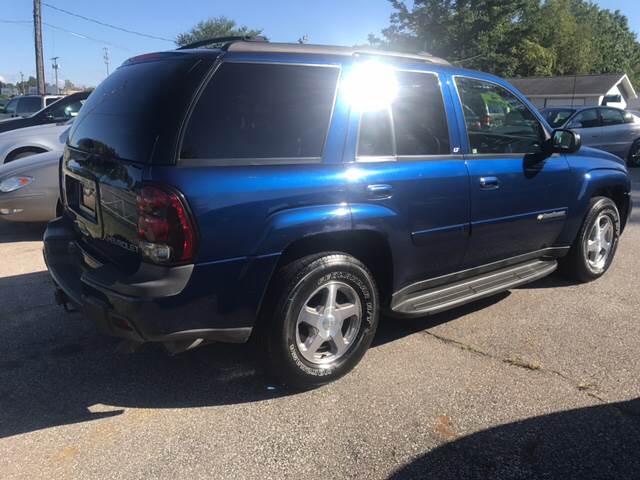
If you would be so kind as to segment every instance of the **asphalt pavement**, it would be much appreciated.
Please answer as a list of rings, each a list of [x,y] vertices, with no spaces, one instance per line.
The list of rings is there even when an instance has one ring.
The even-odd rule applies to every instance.
[[[129,357],[114,355],[116,340],[99,335],[90,323],[54,305],[51,285],[41,256],[43,227],[0,223],[0,479],[168,478],[263,478],[420,478],[439,479],[640,478],[640,347],[639,294],[640,193],[634,194],[637,208],[622,238],[615,262],[605,277],[587,285],[572,285],[558,275],[452,311],[419,320],[383,319],[373,346],[356,370],[337,383],[300,394],[269,382],[245,345],[213,345],[171,358],[159,346],[149,345]],[[640,192],[640,170],[634,170],[634,189]]]

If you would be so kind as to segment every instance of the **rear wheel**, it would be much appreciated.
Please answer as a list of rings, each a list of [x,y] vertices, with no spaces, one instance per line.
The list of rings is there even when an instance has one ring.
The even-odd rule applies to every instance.
[[[367,350],[375,334],[379,315],[378,294],[374,279],[366,267],[354,257],[339,253],[327,253],[305,257],[294,262],[280,272],[277,304],[264,335],[266,360],[271,373],[286,384],[303,389],[316,387],[340,378],[354,368]]]
[[[606,197],[596,197],[591,200],[587,215],[576,239],[567,257],[561,260],[561,271],[571,278],[583,282],[595,280],[604,274],[610,266],[616,253],[620,232],[620,218],[618,210],[614,202]]]
[[[640,167],[640,139],[637,139],[632,145],[629,152],[628,159],[628,165],[632,167]]]

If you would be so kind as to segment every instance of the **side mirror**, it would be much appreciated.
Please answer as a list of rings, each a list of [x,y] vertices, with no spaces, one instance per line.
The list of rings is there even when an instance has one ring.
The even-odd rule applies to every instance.
[[[579,134],[570,130],[562,129],[553,130],[551,141],[552,151],[559,153],[572,153],[578,151],[581,146],[581,138]]]

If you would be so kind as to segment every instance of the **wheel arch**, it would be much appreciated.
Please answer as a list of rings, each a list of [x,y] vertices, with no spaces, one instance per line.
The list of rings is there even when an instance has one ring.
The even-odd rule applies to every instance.
[[[275,294],[277,271],[299,258],[323,252],[340,252],[350,255],[359,260],[370,270],[378,287],[382,306],[391,299],[393,280],[393,266],[391,250],[389,243],[383,234],[374,230],[350,230],[345,230],[314,234],[297,239],[289,243],[282,252],[275,266],[259,307],[259,312],[269,305],[269,301]]]
[[[16,157],[22,153],[29,152],[34,152],[34,154],[43,153],[49,151],[49,150],[41,146],[33,145],[25,145],[12,149],[6,156],[3,163],[7,163],[12,161],[16,159]]]

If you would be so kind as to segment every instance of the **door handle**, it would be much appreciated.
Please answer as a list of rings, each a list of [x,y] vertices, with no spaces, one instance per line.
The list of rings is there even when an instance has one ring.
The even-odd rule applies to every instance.
[[[486,177],[480,177],[479,181],[480,183],[480,188],[482,189],[489,190],[498,189],[499,187],[499,181],[497,177],[493,176],[490,176]]]
[[[393,190],[393,186],[386,184],[374,184],[366,186],[366,189],[370,199],[382,199],[391,198]]]

